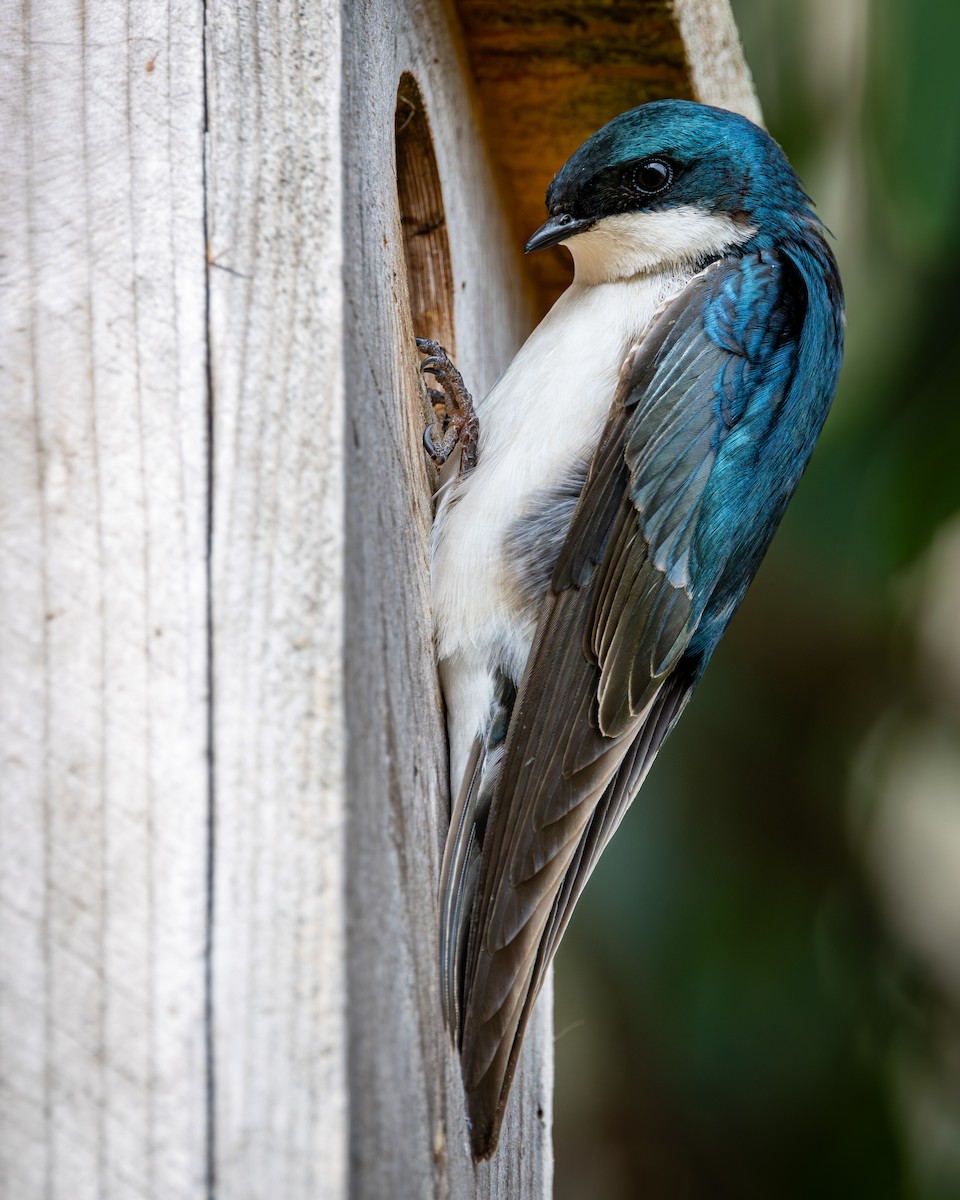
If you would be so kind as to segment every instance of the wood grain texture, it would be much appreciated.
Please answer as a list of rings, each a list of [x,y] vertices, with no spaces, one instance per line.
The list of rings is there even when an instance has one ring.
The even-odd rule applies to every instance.
[[[426,109],[416,79],[408,73],[401,76],[396,98],[395,123],[395,152],[398,204],[408,300],[415,329],[431,329],[431,338],[440,343],[455,359],[454,292],[448,233],[441,186]]]
[[[2,392],[4,419],[0,472],[0,1195],[13,1198],[196,1197],[203,1183],[205,1148],[203,1009],[206,871],[206,486],[201,13],[194,3],[131,7],[112,0],[84,6],[51,0],[3,7],[0,29],[3,268]]]
[[[762,114],[728,0],[672,0],[674,17],[684,45],[684,51],[694,98],[700,102],[726,108],[741,114],[759,125],[763,124]]]
[[[532,324],[519,253],[501,208],[475,121],[462,47],[446,10],[434,3],[365,3],[344,10],[344,164],[348,492],[347,709],[350,734],[348,765],[348,876],[351,1133],[351,1190],[356,1197],[538,1197],[550,1194],[551,997],[540,1005],[515,1092],[502,1152],[493,1162],[474,1168],[468,1144],[459,1061],[442,1025],[437,960],[437,879],[448,810],[445,738],[430,615],[428,552],[432,513],[430,484],[421,447],[424,413],[412,337],[441,335],[443,329],[413,328],[406,282],[394,153],[394,108],[397,86],[404,71],[415,76],[426,108],[441,185],[454,284],[453,320],[459,364],[471,389],[488,389]],[[451,313],[442,313],[441,326],[451,328]]]
[[[543,1198],[551,1188],[552,991],[546,986],[527,1037],[499,1152],[479,1168],[470,1160],[458,1059],[441,1026],[436,959],[437,879],[447,816],[445,734],[431,629],[428,566],[432,483],[419,444],[425,417],[412,335],[452,338],[468,386],[482,394],[514,354],[557,274],[534,295],[518,249],[554,169],[622,94],[689,94],[688,76],[715,103],[745,84],[721,0],[651,0],[645,5],[462,4],[479,94],[455,11],[440,0],[213,0],[25,2],[0,9],[0,225],[3,229],[0,498],[0,1193],[18,1200],[148,1197],[236,1200],[407,1197]],[[395,94],[404,71],[416,77],[433,141],[450,266],[408,292],[395,161]],[[591,87],[593,10],[613,53]],[[512,116],[484,146],[482,107],[493,95]],[[527,111],[519,81],[542,81],[538,112]],[[688,64],[677,27],[693,47],[701,22],[713,30]],[[719,38],[731,69],[710,58]]]
[[[210,0],[207,10],[208,194],[213,461],[212,561],[214,784],[212,983],[215,1179],[219,1196],[302,1200],[347,1193],[346,962],[344,892],[344,768],[347,738],[343,707],[344,489],[339,5]]]

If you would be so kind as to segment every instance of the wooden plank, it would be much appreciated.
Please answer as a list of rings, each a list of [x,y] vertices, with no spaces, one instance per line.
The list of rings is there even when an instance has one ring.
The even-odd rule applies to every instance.
[[[343,560],[344,547],[339,5],[211,0],[207,7],[208,157],[211,353],[214,446],[213,555],[215,844],[212,1012],[216,1111],[214,1156],[218,1193],[227,1197],[338,1197],[347,1194],[347,1122],[344,870]]]
[[[11,1197],[196,1196],[204,1174],[205,1098],[203,1031],[206,848],[205,583],[206,519],[201,12],[193,3],[129,7],[114,0],[87,6],[51,0],[4,7],[0,22],[3,162],[0,222],[5,232],[2,371],[4,423],[0,468],[0,754],[0,1194]]]
[[[226,1195],[422,1195],[541,1195],[550,1093],[541,1085],[526,1123],[537,1132],[522,1156],[475,1172],[468,1154],[458,1062],[443,1033],[435,975],[436,883],[445,815],[445,746],[430,627],[427,563],[431,494],[419,443],[423,420],[409,322],[403,320],[403,261],[393,157],[395,93],[403,68],[425,63],[443,79],[444,149],[451,180],[463,167],[467,179],[446,214],[472,258],[487,235],[488,274],[460,262],[458,303],[475,329],[462,358],[481,386],[488,386],[528,323],[523,287],[475,138],[454,123],[472,120],[456,51],[442,15],[435,14],[444,41],[414,52],[413,16],[383,5],[348,48],[343,75],[372,89],[361,119],[338,112],[340,68],[335,6],[273,12],[214,3],[208,13],[209,153],[212,365],[215,458],[213,587],[216,856],[213,956],[217,1182]],[[339,675],[346,534],[350,572],[368,574],[361,604],[349,588],[346,681]],[[480,285],[502,286],[502,271],[511,279],[500,316],[482,303]],[[349,851],[343,863],[343,767],[349,742]],[[341,243],[340,159],[348,166],[348,228]],[[348,274],[345,350],[341,303],[341,244]],[[549,1010],[529,1053],[543,1052]],[[346,1103],[349,1088],[351,1154],[347,1181]],[[402,50],[392,48],[397,29],[410,30]]]
[[[440,697],[436,690],[427,572],[430,513],[424,499],[420,445],[423,418],[410,351],[412,335],[437,332],[408,323],[409,296],[403,282],[402,230],[391,179],[391,94],[404,71],[414,74],[427,107],[442,187],[454,285],[454,313],[432,318],[456,337],[458,362],[471,388],[480,395],[492,384],[532,324],[517,230],[537,172],[536,210],[523,233],[540,224],[545,183],[568,154],[609,116],[657,95],[692,95],[690,68],[671,5],[654,3],[603,8],[617,29],[597,33],[611,68],[598,76],[577,5],[480,5],[492,25],[508,26],[516,43],[498,62],[477,55],[476,28],[467,19],[466,34],[487,116],[486,137],[479,127],[460,40],[439,5],[371,3],[346,10],[344,41],[344,182],[348,446],[347,579],[348,870],[351,1130],[351,1185],[356,1195],[534,1196],[549,1193],[552,1167],[549,1134],[552,1060],[549,989],[537,1009],[500,1148],[492,1162],[473,1169],[467,1151],[458,1062],[438,1032],[434,944],[422,932],[436,928],[435,890],[445,794]],[[497,184],[485,146],[495,152],[507,203],[496,205]],[[577,61],[573,72],[557,62],[567,53]]]
[[[351,1131],[351,1189],[356,1197],[434,1196],[532,1197],[550,1194],[551,996],[537,1006],[499,1155],[475,1169],[469,1153],[458,1056],[446,1036],[440,1012],[436,941],[439,859],[447,822],[446,747],[431,627],[428,564],[431,519],[430,484],[421,448],[424,415],[413,348],[413,334],[455,336],[458,362],[475,392],[487,390],[518,347],[533,321],[518,248],[506,219],[479,130],[458,32],[442,5],[383,2],[345,9],[344,60],[346,355],[348,366],[347,644],[348,782],[348,867]],[[402,73],[413,73],[426,106],[442,192],[453,280],[454,312],[420,317],[439,326],[413,328],[404,273],[403,237],[394,172],[394,111]]]

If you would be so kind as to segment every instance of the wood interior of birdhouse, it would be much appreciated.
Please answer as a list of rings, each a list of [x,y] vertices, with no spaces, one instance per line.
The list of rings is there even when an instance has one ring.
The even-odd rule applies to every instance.
[[[456,0],[492,155],[499,170],[518,244],[522,245],[546,218],[544,195],[554,173],[585,139],[617,114],[648,101],[668,97],[693,98],[690,76],[678,23],[679,0],[626,0],[594,4],[577,0],[559,5],[551,0],[529,0],[519,5],[504,4],[501,0]],[[542,311],[546,310],[573,277],[569,253],[556,248],[532,255],[526,262]]]
[[[398,199],[412,321],[415,335],[439,341],[452,355],[455,351],[453,278],[443,198],[427,113],[418,84],[412,74],[406,73],[400,79],[395,114],[395,134]]]

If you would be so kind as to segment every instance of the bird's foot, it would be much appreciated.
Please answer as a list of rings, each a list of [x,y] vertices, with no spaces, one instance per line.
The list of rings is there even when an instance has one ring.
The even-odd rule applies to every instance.
[[[417,338],[417,350],[426,356],[420,364],[420,373],[432,375],[440,386],[440,389],[427,388],[437,419],[426,427],[423,438],[425,450],[438,470],[443,466],[457,445],[461,446],[460,475],[467,473],[476,463],[479,425],[471,396],[464,384],[462,377],[443,348],[434,341]]]

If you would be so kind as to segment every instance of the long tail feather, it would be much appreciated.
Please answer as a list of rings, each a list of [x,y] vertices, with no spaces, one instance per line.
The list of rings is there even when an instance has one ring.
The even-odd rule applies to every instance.
[[[448,1028],[459,1046],[461,1038],[463,989],[467,947],[474,913],[474,902],[487,819],[504,752],[506,735],[517,691],[506,678],[501,677],[485,728],[474,742],[451,818],[451,823],[445,846],[440,881],[440,933],[439,948],[442,1007]]]

